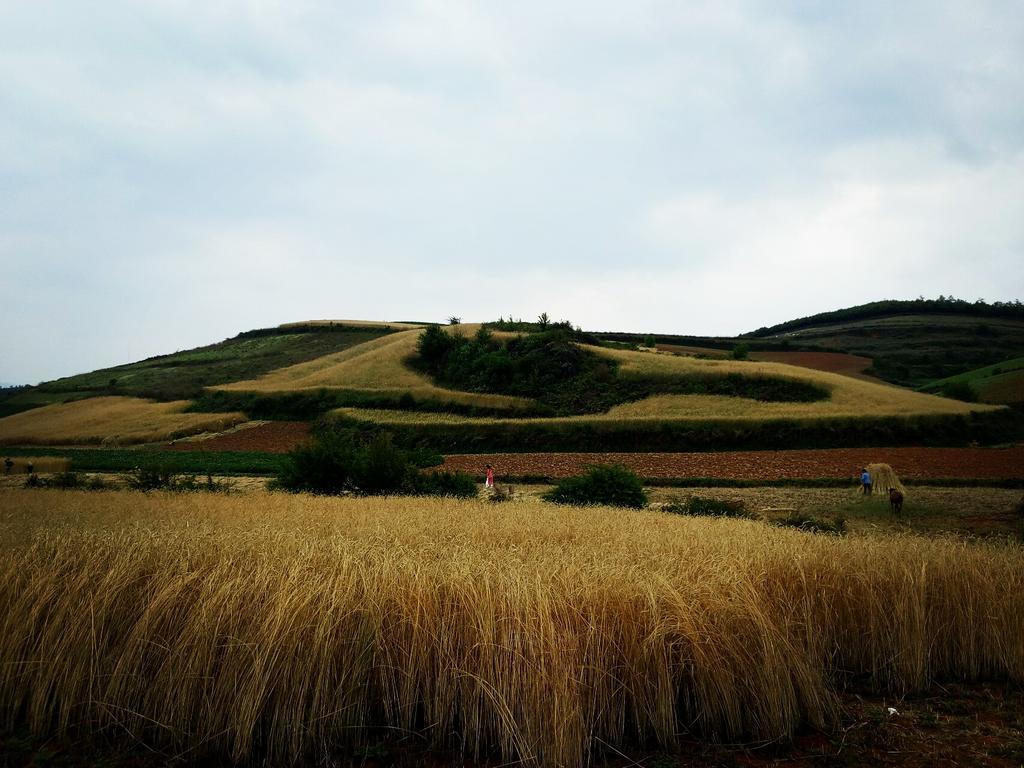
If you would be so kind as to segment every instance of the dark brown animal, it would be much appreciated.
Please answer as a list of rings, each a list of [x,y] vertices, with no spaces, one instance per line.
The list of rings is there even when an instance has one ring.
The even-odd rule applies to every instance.
[[[901,513],[904,499],[904,494],[895,488],[891,488],[889,492],[889,497],[891,509],[893,513],[897,514]]]

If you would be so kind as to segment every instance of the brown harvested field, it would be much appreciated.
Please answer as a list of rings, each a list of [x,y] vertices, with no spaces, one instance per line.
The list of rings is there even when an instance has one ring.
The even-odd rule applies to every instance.
[[[259,424],[199,440],[182,440],[166,446],[166,450],[195,451],[258,451],[272,453],[285,453],[310,441],[311,424],[307,422],[296,422],[274,421]]]
[[[490,462],[501,476],[521,476],[566,477],[581,473],[588,466],[596,464],[623,464],[646,478],[708,477],[718,479],[765,480],[836,478],[853,478],[867,463],[882,462],[890,464],[901,478],[922,479],[963,478],[992,479],[1024,478],[1024,445],[1008,448],[920,448],[906,447],[705,453],[541,453],[452,455],[445,458],[445,468],[477,472]]]

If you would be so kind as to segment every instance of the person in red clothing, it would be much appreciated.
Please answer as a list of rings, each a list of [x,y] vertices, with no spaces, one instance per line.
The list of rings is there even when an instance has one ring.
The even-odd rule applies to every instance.
[[[486,464],[486,474],[485,487],[488,489],[493,489],[495,481],[494,478],[494,470],[491,464]]]

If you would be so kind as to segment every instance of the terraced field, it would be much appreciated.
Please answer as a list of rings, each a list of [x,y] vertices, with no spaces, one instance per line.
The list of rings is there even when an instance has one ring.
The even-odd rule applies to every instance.
[[[416,398],[428,398],[460,404],[512,409],[528,405],[529,401],[522,398],[491,394],[464,392],[437,386],[427,377],[404,364],[405,360],[414,354],[420,330],[410,330],[397,333],[336,353],[274,371],[256,379],[240,381],[211,388],[231,392],[281,393],[336,389],[397,395],[408,393]],[[464,326],[469,331],[473,326]]]
[[[70,445],[93,444],[116,445],[158,442],[203,432],[220,432],[247,420],[243,413],[185,413],[188,401],[176,401],[160,403],[138,398],[114,396],[93,398],[41,407],[0,419],[0,445]]]

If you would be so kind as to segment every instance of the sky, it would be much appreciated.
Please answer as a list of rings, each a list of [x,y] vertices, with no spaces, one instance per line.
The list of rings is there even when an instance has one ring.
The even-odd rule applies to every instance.
[[[881,299],[947,295],[992,301],[1024,298],[1024,6],[1016,1],[686,2],[571,0],[560,2],[318,2],[0,1],[0,383],[31,383],[218,341],[242,330],[313,318],[416,320],[534,318],[542,312],[592,330],[728,335],[819,312]]]

